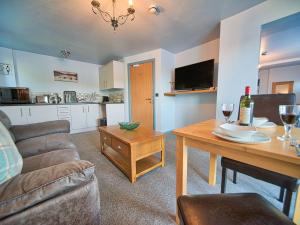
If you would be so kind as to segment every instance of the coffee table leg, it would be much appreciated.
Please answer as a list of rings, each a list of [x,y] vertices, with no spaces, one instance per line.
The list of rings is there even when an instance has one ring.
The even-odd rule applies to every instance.
[[[295,211],[293,219],[293,222],[298,225],[300,225],[300,186],[299,184],[297,194],[295,207]]]
[[[176,209],[176,223],[179,224],[180,222],[178,213],[177,202],[177,198],[182,195],[185,195],[187,190],[187,148],[185,144],[185,138],[178,136],[176,138]]]
[[[100,131],[100,152],[103,153],[104,144],[102,136],[102,134]]]
[[[131,159],[131,164],[130,162],[131,168],[131,175],[130,179],[131,183],[137,182],[136,181],[136,160],[135,147],[134,149],[132,146],[130,155]]]
[[[216,184],[216,180],[217,164],[217,155],[212,153],[210,153],[210,161],[209,176],[209,185],[214,185]]]
[[[160,166],[164,167],[165,165],[165,144],[164,137],[162,137],[162,146],[161,157],[162,165]]]

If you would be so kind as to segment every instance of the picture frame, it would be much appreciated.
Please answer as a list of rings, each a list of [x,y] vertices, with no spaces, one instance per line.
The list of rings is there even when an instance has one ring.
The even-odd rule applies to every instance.
[[[61,71],[55,70],[54,71],[54,81],[72,82],[78,82],[78,74],[74,72]]]

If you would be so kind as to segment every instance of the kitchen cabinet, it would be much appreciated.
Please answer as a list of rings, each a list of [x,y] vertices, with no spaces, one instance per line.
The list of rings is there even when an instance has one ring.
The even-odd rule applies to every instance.
[[[31,105],[23,106],[25,105],[11,106],[0,106],[0,110],[7,114],[11,121],[13,125],[21,125],[35,123],[57,120],[66,120],[70,121],[71,127],[71,133],[83,132],[93,130],[98,126],[98,121],[100,117],[100,109],[99,104],[83,104],[65,105]]]
[[[119,123],[117,122],[123,122],[125,119],[125,109],[124,104],[106,104],[106,109],[107,125],[115,125]]]
[[[85,105],[72,105],[71,108],[71,114],[72,120],[71,125],[71,129],[74,130],[86,128],[87,126],[86,118]]]
[[[57,107],[55,106],[7,106],[3,107],[0,107],[0,109],[8,115],[13,125],[20,125],[32,123],[37,123],[47,121],[56,120],[58,119],[57,114]]]
[[[10,118],[12,124],[15,125],[20,125],[27,124],[28,122],[27,113],[26,115],[27,109],[27,107],[13,106],[1,106],[0,109],[2,111]]]
[[[26,106],[26,107],[28,111],[27,113],[28,123],[37,123],[41,122],[58,120],[57,111],[57,106],[55,105],[47,105],[43,106]]]
[[[99,83],[100,89],[100,90],[115,89],[120,89],[124,88],[124,80],[125,82],[124,75],[125,77],[124,70],[124,63],[116,61],[112,61],[105,65],[100,68],[100,76],[99,80],[100,84]]]
[[[90,127],[96,127],[98,126],[98,122],[99,118],[100,109],[99,105],[94,104],[90,104],[86,106],[87,108],[87,126]]]
[[[72,120],[71,125],[73,130],[89,128],[98,126],[99,112],[99,105],[95,104],[90,104],[86,105],[72,105],[71,108],[71,114]]]

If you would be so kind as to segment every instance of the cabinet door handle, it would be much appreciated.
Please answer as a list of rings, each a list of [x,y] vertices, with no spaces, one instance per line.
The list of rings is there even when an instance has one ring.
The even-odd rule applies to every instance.
[[[23,111],[21,107],[20,110],[21,117],[23,117]]]
[[[119,144],[118,149],[121,149],[121,146]]]
[[[29,108],[29,116],[31,116],[31,108]]]
[[[83,114],[84,112],[84,105],[82,108]]]
[[[104,141],[105,140],[108,138],[104,137]]]
[[[88,113],[90,111],[89,108],[89,104],[88,107]]]

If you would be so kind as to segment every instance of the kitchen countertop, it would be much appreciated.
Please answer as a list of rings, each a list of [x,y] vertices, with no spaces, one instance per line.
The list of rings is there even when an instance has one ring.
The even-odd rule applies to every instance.
[[[124,102],[103,102],[99,104],[105,105],[108,104],[124,104]]]
[[[37,105],[35,106],[51,105],[73,105],[88,104],[101,104],[103,103],[93,102],[78,102],[76,103],[56,103],[58,104],[50,103],[33,103],[17,104],[0,104],[0,106],[33,106]]]
[[[124,102],[104,102],[100,103],[96,102],[78,102],[76,103],[60,103],[56,104],[52,103],[33,103],[17,104],[0,104],[0,108],[2,106],[35,106],[52,105],[72,105],[89,104],[99,104],[103,105],[110,104],[124,104]]]

